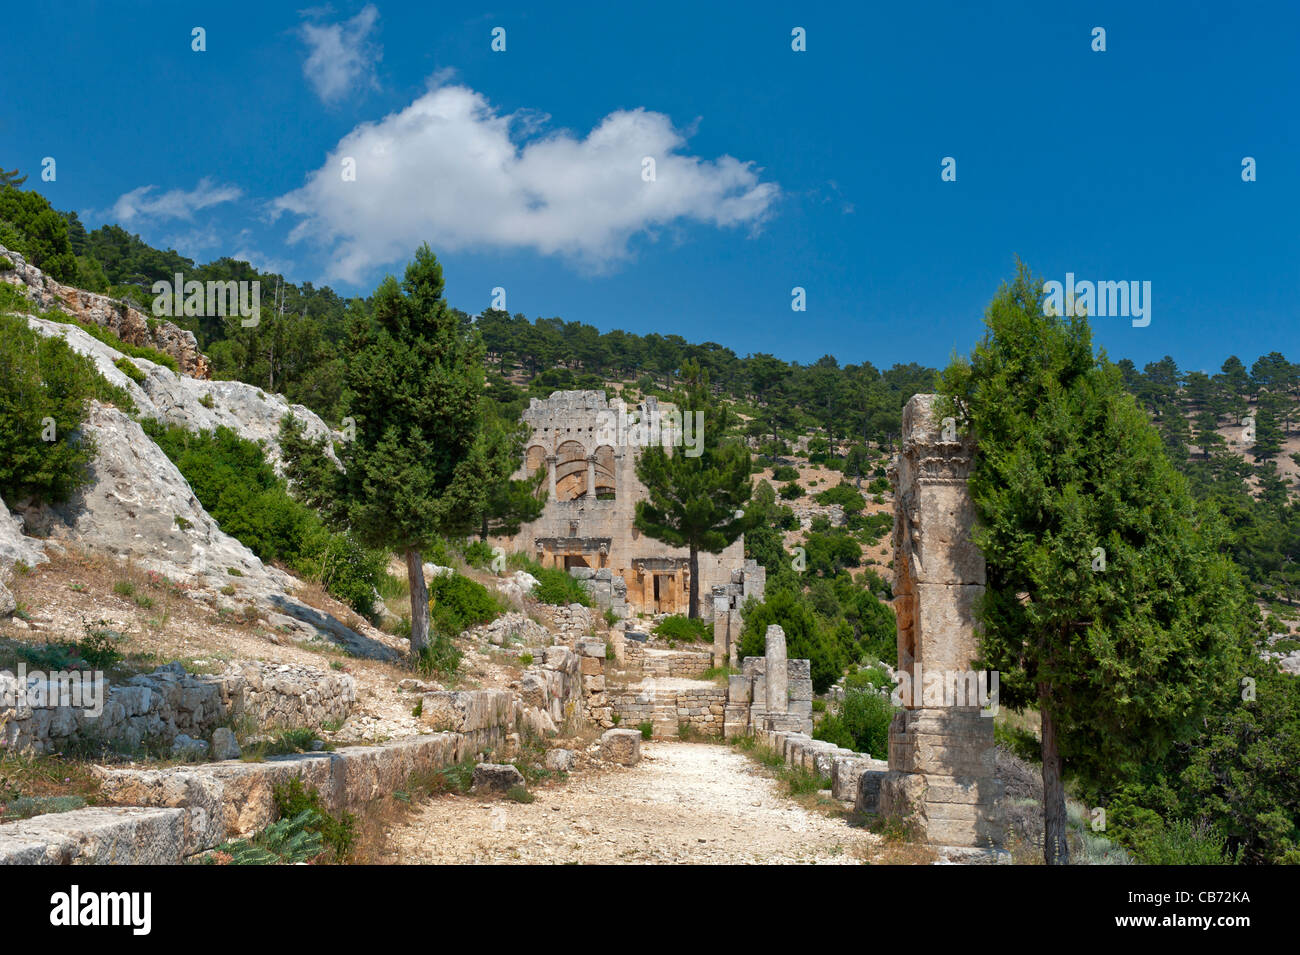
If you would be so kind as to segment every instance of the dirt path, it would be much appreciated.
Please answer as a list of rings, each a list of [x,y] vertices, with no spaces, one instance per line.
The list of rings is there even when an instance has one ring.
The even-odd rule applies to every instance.
[[[551,787],[538,789],[533,804],[448,796],[433,799],[391,832],[389,861],[413,864],[468,863],[856,863],[881,841],[878,836],[795,802],[745,754],[722,745],[691,743],[648,743],[639,766],[582,773]]]

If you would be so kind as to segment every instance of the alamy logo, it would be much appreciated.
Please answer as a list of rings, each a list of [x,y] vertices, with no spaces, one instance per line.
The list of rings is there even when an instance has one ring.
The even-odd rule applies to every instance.
[[[893,706],[914,708],[927,707],[979,707],[983,716],[992,717],[998,713],[1000,677],[999,671],[960,670],[956,671],[924,669],[919,661],[913,665],[913,673],[903,669],[896,672],[894,678],[898,682],[890,697]]]
[[[1067,272],[1065,283],[1049,281],[1043,285],[1044,296],[1043,311],[1045,315],[1087,315],[1091,317],[1129,317],[1133,327],[1147,327],[1151,320],[1151,281],[1083,281],[1076,283],[1074,272]]]
[[[254,327],[260,323],[260,281],[185,281],[182,273],[176,273],[173,281],[159,280],[153,284],[152,291],[155,296],[152,308],[155,317],[215,317],[240,316],[242,327]]]
[[[151,892],[81,892],[78,885],[73,884],[68,892],[56,892],[51,897],[50,925],[62,927],[91,926],[130,926],[136,936],[148,935],[151,930]]]
[[[661,447],[683,447],[686,458],[701,456],[704,437],[704,411],[681,411],[675,408],[661,412],[656,405],[645,412],[644,417],[637,411],[628,412],[626,404],[619,398],[611,408],[598,411],[596,421],[596,441],[614,446]]]
[[[7,670],[0,670],[0,710],[9,709],[19,711],[60,707],[69,707],[83,710],[90,717],[97,718],[103,713],[105,686],[102,672],[27,670],[26,664],[19,662],[16,675]]]

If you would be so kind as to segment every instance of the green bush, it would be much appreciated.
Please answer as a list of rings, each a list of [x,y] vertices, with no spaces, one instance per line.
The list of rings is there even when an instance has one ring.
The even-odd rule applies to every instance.
[[[453,573],[433,578],[429,586],[431,618],[431,624],[434,629],[449,636],[454,636],[476,625],[489,622],[502,614],[506,609],[499,598],[481,584],[462,575]]]
[[[819,492],[815,497],[816,501],[824,505],[840,505],[848,515],[849,514],[861,511],[865,505],[865,500],[856,487],[848,483],[841,483],[835,486]]]
[[[683,615],[669,615],[660,622],[655,631],[656,635],[667,640],[676,640],[685,642],[706,641],[712,641],[711,624],[701,619],[692,619]]]
[[[847,690],[838,714],[826,715],[814,730],[814,738],[831,742],[880,759],[888,759],[888,730],[893,717],[893,708],[888,699],[872,691]]]
[[[559,568],[547,568],[538,566],[532,573],[538,580],[538,585],[534,588],[533,595],[542,603],[561,606],[577,603],[586,607],[592,606],[590,595],[580,582]]]
[[[462,652],[456,647],[450,635],[434,630],[430,635],[428,642],[414,662],[414,667],[420,674],[446,677],[452,675],[459,669],[463,656]],[[407,625],[409,634],[409,620]]]
[[[120,357],[115,360],[113,364],[129,378],[138,385],[143,383],[146,379],[146,375],[128,358],[124,357]]]
[[[804,492],[801,486],[797,483],[792,481],[783,485],[778,492],[780,497],[785,500],[792,500],[803,496]]]
[[[326,847],[331,850],[336,861],[344,861],[350,856],[355,844],[355,817],[345,810],[336,817],[323,806],[319,792],[315,787],[305,788],[300,778],[295,777],[286,784],[276,785],[273,790],[273,797],[281,818],[296,818],[306,811],[313,814],[304,828],[319,833]]]
[[[375,589],[384,574],[385,553],[364,548],[350,537],[330,531],[315,511],[289,495],[285,481],[277,476],[258,445],[244,439],[228,428],[196,433],[147,419],[141,425],[186,478],[199,501],[225,532],[240,540],[265,562],[281,562],[296,573],[321,582],[327,591],[366,617],[373,615]]]
[[[778,465],[773,468],[772,480],[778,482],[786,482],[795,481],[799,478],[799,473],[797,469],[788,465]]]
[[[468,565],[479,568],[486,568],[490,565],[495,556],[493,548],[484,541],[476,540],[464,547],[462,554],[463,558]]]
[[[135,410],[131,399],[120,389],[112,386],[99,375],[90,359],[77,354],[60,338],[46,338],[31,330],[22,319],[0,315],[0,447],[0,497],[10,502],[30,497],[51,502],[66,500],[88,477],[87,468],[95,453],[93,442],[78,433],[92,398],[114,403],[125,409]]]

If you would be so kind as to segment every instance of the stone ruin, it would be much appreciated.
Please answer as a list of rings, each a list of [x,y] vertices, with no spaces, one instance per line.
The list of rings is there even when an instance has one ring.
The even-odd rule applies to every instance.
[[[548,494],[543,514],[503,543],[506,549],[526,552],[545,566],[561,568],[582,581],[599,606],[623,618],[639,613],[664,614],[686,613],[689,605],[690,565],[688,552],[640,534],[634,523],[636,504],[648,495],[636,474],[636,462],[643,446],[671,442],[672,431],[654,396],[629,409],[620,398],[610,402],[604,391],[555,391],[545,400],[534,398],[521,417],[532,429],[516,479],[533,479]],[[745,599],[763,596],[765,576],[762,566],[745,559],[742,537],[717,554],[699,553],[699,612],[708,620],[725,603],[724,641],[739,633],[739,610]]]
[[[984,558],[970,537],[976,514],[966,485],[975,448],[972,438],[958,436],[951,420],[936,421],[937,395],[915,395],[903,410],[901,451],[889,474],[895,491],[894,554],[899,673],[913,692],[903,694],[904,709],[894,717],[889,736],[889,770],[879,782],[879,813],[912,819],[930,844],[961,847],[1000,847],[1004,831],[999,803],[1003,788],[995,777],[993,718],[967,690],[986,677],[971,670],[978,653],[973,606],[986,585]]]

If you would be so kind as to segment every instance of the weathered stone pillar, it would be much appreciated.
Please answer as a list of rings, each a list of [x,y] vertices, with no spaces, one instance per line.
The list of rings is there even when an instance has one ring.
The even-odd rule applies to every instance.
[[[769,719],[783,717],[788,711],[788,681],[786,641],[783,629],[778,625],[770,625],[766,630],[765,673],[765,714]]]
[[[730,621],[730,603],[727,597],[714,595],[713,599],[714,603],[713,614],[713,666],[720,667],[728,665],[729,653],[733,652],[731,646]]]
[[[588,456],[586,460],[587,464],[587,496],[589,500],[594,500],[596,496],[595,471],[595,454]]]
[[[894,555],[899,679],[904,710],[896,715],[890,729],[889,770],[880,787],[880,814],[912,818],[928,843],[950,846],[995,847],[1002,843],[1001,786],[993,772],[993,720],[979,691],[985,676],[971,669],[978,652],[973,607],[985,584],[985,561],[970,537],[976,515],[966,486],[975,445],[969,437],[958,436],[952,422],[935,419],[936,395],[915,395],[904,408],[900,456],[889,471],[895,494]]]
[[[555,455],[549,455],[546,459],[548,470],[549,492],[549,500],[553,501],[557,500],[556,493],[557,482],[556,471],[556,462],[557,460]]]

